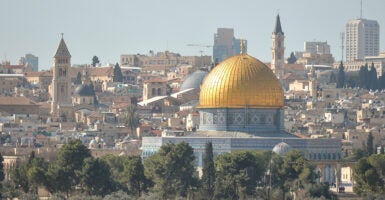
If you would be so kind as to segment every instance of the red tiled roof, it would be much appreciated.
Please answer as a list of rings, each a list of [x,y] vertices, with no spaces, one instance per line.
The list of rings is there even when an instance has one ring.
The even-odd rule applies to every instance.
[[[114,71],[113,67],[96,67],[94,68],[88,68],[90,75],[91,76],[111,76],[113,75],[113,71]]]

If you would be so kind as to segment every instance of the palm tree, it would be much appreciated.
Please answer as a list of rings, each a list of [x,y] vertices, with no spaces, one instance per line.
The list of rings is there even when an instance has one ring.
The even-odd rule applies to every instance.
[[[138,111],[137,110],[136,106],[132,105],[130,105],[125,108],[122,114],[122,121],[125,126],[130,128],[130,134],[131,137],[135,137],[135,130],[140,124],[139,120],[140,120],[139,116],[136,111]]]

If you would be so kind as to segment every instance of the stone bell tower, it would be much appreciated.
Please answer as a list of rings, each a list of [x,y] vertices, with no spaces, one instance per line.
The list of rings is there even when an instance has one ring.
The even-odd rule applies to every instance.
[[[51,85],[51,96],[52,100],[51,105],[51,114],[53,118],[57,118],[59,115],[59,107],[63,105],[67,105],[71,104],[71,98],[70,89],[71,83],[70,76],[69,72],[71,64],[71,56],[66,45],[63,38],[63,33],[60,43],[54,56],[53,67],[52,66],[53,73],[53,77]]]
[[[276,20],[275,28],[272,34],[272,55],[271,68],[279,80],[283,79],[285,62],[284,51],[285,47],[284,46],[284,33],[281,26],[280,17],[281,16],[277,15]]]

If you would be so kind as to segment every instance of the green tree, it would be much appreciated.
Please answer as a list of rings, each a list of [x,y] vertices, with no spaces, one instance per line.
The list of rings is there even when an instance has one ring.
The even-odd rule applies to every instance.
[[[48,163],[43,159],[45,158],[37,157],[31,160],[31,161],[28,165],[27,175],[27,179],[29,184],[29,191],[33,193],[37,194],[38,188],[39,186],[46,185],[46,180],[47,180],[46,176],[46,172],[48,168]]]
[[[383,73],[382,76],[379,77],[378,82],[378,88],[383,90],[384,88],[385,90],[385,73]]]
[[[369,89],[369,75],[368,66],[366,63],[363,67],[362,65],[359,72],[359,83],[360,87],[365,89]]]
[[[254,194],[258,182],[262,181],[263,176],[268,162],[261,154],[257,154],[252,152],[246,151],[241,151],[239,152],[234,152],[226,154],[219,155],[215,160],[216,176],[217,177],[216,184],[215,198],[246,199],[250,197],[250,195]]]
[[[354,169],[354,175],[356,183],[354,187],[354,191],[358,194],[364,196],[371,193],[384,195],[385,191],[383,190],[384,186],[385,174],[385,155],[381,154],[374,154],[370,156],[362,158],[355,164]]]
[[[134,105],[130,105],[126,107],[122,113],[122,122],[125,126],[130,128],[131,137],[135,137],[135,130],[140,124],[140,118],[137,112],[136,106]]]
[[[36,157],[34,151],[32,151],[27,162],[16,167],[11,173],[13,183],[23,192],[26,193],[31,192],[29,193],[37,194],[37,192],[38,186],[45,185],[46,183],[46,172],[48,168],[48,163],[44,160],[45,159],[40,157]]]
[[[310,183],[310,184],[314,183],[316,176],[315,171],[314,173],[315,166],[311,163],[305,159],[302,152],[298,150],[294,150],[285,154],[285,156],[282,160],[274,163],[277,169],[277,177],[275,177],[277,184],[282,190],[283,199],[285,198],[285,194],[290,190],[297,190],[304,187],[305,184]]]
[[[312,184],[306,185],[307,188],[305,189],[309,192],[309,196],[312,198],[322,198],[322,197],[326,199],[338,199],[337,196],[338,195],[333,194],[329,189],[329,185],[327,184],[317,183],[319,184]]]
[[[106,155],[101,158],[108,164],[111,169],[111,174],[112,178],[118,182],[120,189],[129,192],[137,197],[142,196],[143,192],[147,192],[148,188],[150,187],[152,182],[144,174],[144,167],[140,156],[120,156]]]
[[[194,160],[193,150],[191,146],[184,142],[176,144],[170,143],[163,145],[157,153],[147,158],[144,163],[145,171],[146,176],[150,178],[154,183],[153,191],[157,193],[161,199],[169,199],[179,197],[186,197],[189,192],[196,184],[197,179],[194,175],[195,169],[193,164]]]
[[[374,63],[372,63],[370,68],[369,75],[369,89],[375,90],[378,89],[378,85],[377,74],[376,67],[375,69]]]
[[[110,172],[110,168],[106,162],[103,159],[89,157],[84,159],[84,163],[81,173],[80,171],[81,180],[81,184],[85,189],[86,192],[91,195],[104,195],[116,190],[115,184],[113,180]]]
[[[120,183],[122,182],[123,177],[124,173],[123,173],[126,160],[130,158],[129,157],[123,156],[116,156],[109,154],[102,157],[100,158],[102,159],[107,163],[111,170],[111,175],[113,179]]]
[[[294,64],[297,60],[297,59],[294,54],[295,53],[291,52],[290,56],[287,60],[288,64]]]
[[[77,76],[75,82],[76,85],[78,85],[82,83],[82,74],[79,72],[78,71]]]
[[[367,149],[367,155],[369,156],[373,154],[374,152],[374,147],[373,142],[374,138],[371,132],[369,132],[367,139],[366,147]]]
[[[128,191],[130,191],[134,196],[138,197],[142,196],[143,191],[147,191],[147,190],[151,183],[144,174],[144,167],[142,163],[142,160],[140,156],[131,156],[125,160],[123,174],[123,181],[128,187]]]
[[[92,66],[95,67],[97,63],[98,65],[100,62],[98,57],[97,56],[93,56],[92,61]]]
[[[113,82],[122,82],[123,80],[123,75],[121,71],[121,69],[118,63],[117,62],[114,68],[113,78]]]
[[[343,88],[345,85],[345,74],[344,67],[342,61],[341,62],[339,66],[338,72],[337,85],[336,87],[339,88]]]
[[[27,193],[29,190],[29,184],[27,176],[28,167],[25,163],[24,165],[19,166],[15,166],[17,167],[13,169],[11,173],[12,179],[13,182],[16,187],[21,190],[25,193]]]
[[[91,157],[90,151],[87,147],[83,145],[81,141],[77,139],[72,139],[59,150],[57,159],[50,167],[48,171],[48,184],[46,185],[47,189],[51,192],[62,192],[66,193],[67,197],[72,190],[80,183],[80,178],[79,173],[82,169],[83,164],[85,159]]]
[[[207,197],[207,199],[212,199],[214,194],[215,188],[215,169],[214,162],[213,149],[212,142],[208,142],[205,147],[205,151],[203,167],[203,172],[201,180],[203,192],[205,197]]]

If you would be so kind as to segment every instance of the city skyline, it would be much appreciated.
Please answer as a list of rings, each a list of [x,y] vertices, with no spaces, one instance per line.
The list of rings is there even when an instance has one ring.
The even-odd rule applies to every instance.
[[[225,3],[216,0],[208,2],[200,1],[182,2],[173,0],[145,2],[114,1],[113,3],[106,1],[40,1],[1,1],[0,5],[4,8],[0,15],[0,23],[4,29],[0,36],[0,61],[8,60],[13,64],[17,64],[18,59],[28,53],[39,57],[39,69],[48,69],[52,66],[54,54],[62,32],[72,56],[72,64],[89,64],[94,55],[98,56],[102,64],[119,62],[120,54],[145,54],[150,50],[158,52],[167,50],[185,55],[200,55],[203,49],[203,55],[212,55],[212,48],[187,46],[189,44],[213,45],[214,37],[217,28],[233,28],[235,37],[248,40],[248,53],[264,62],[271,62],[271,36],[275,23],[275,16],[279,13],[285,38],[285,57],[289,56],[291,51],[303,51],[304,41],[327,41],[331,48],[331,52],[337,61],[341,59],[341,42],[340,33],[345,31],[346,22],[351,19],[356,19],[360,17],[360,0],[349,1],[349,5],[341,1],[312,1],[311,10],[308,1],[304,0],[287,1],[281,0],[272,2],[243,0],[236,3]],[[384,1],[378,0],[364,1],[362,3],[362,18],[378,21],[380,28],[380,53],[385,50],[384,36],[385,18],[381,10],[385,5]]]

